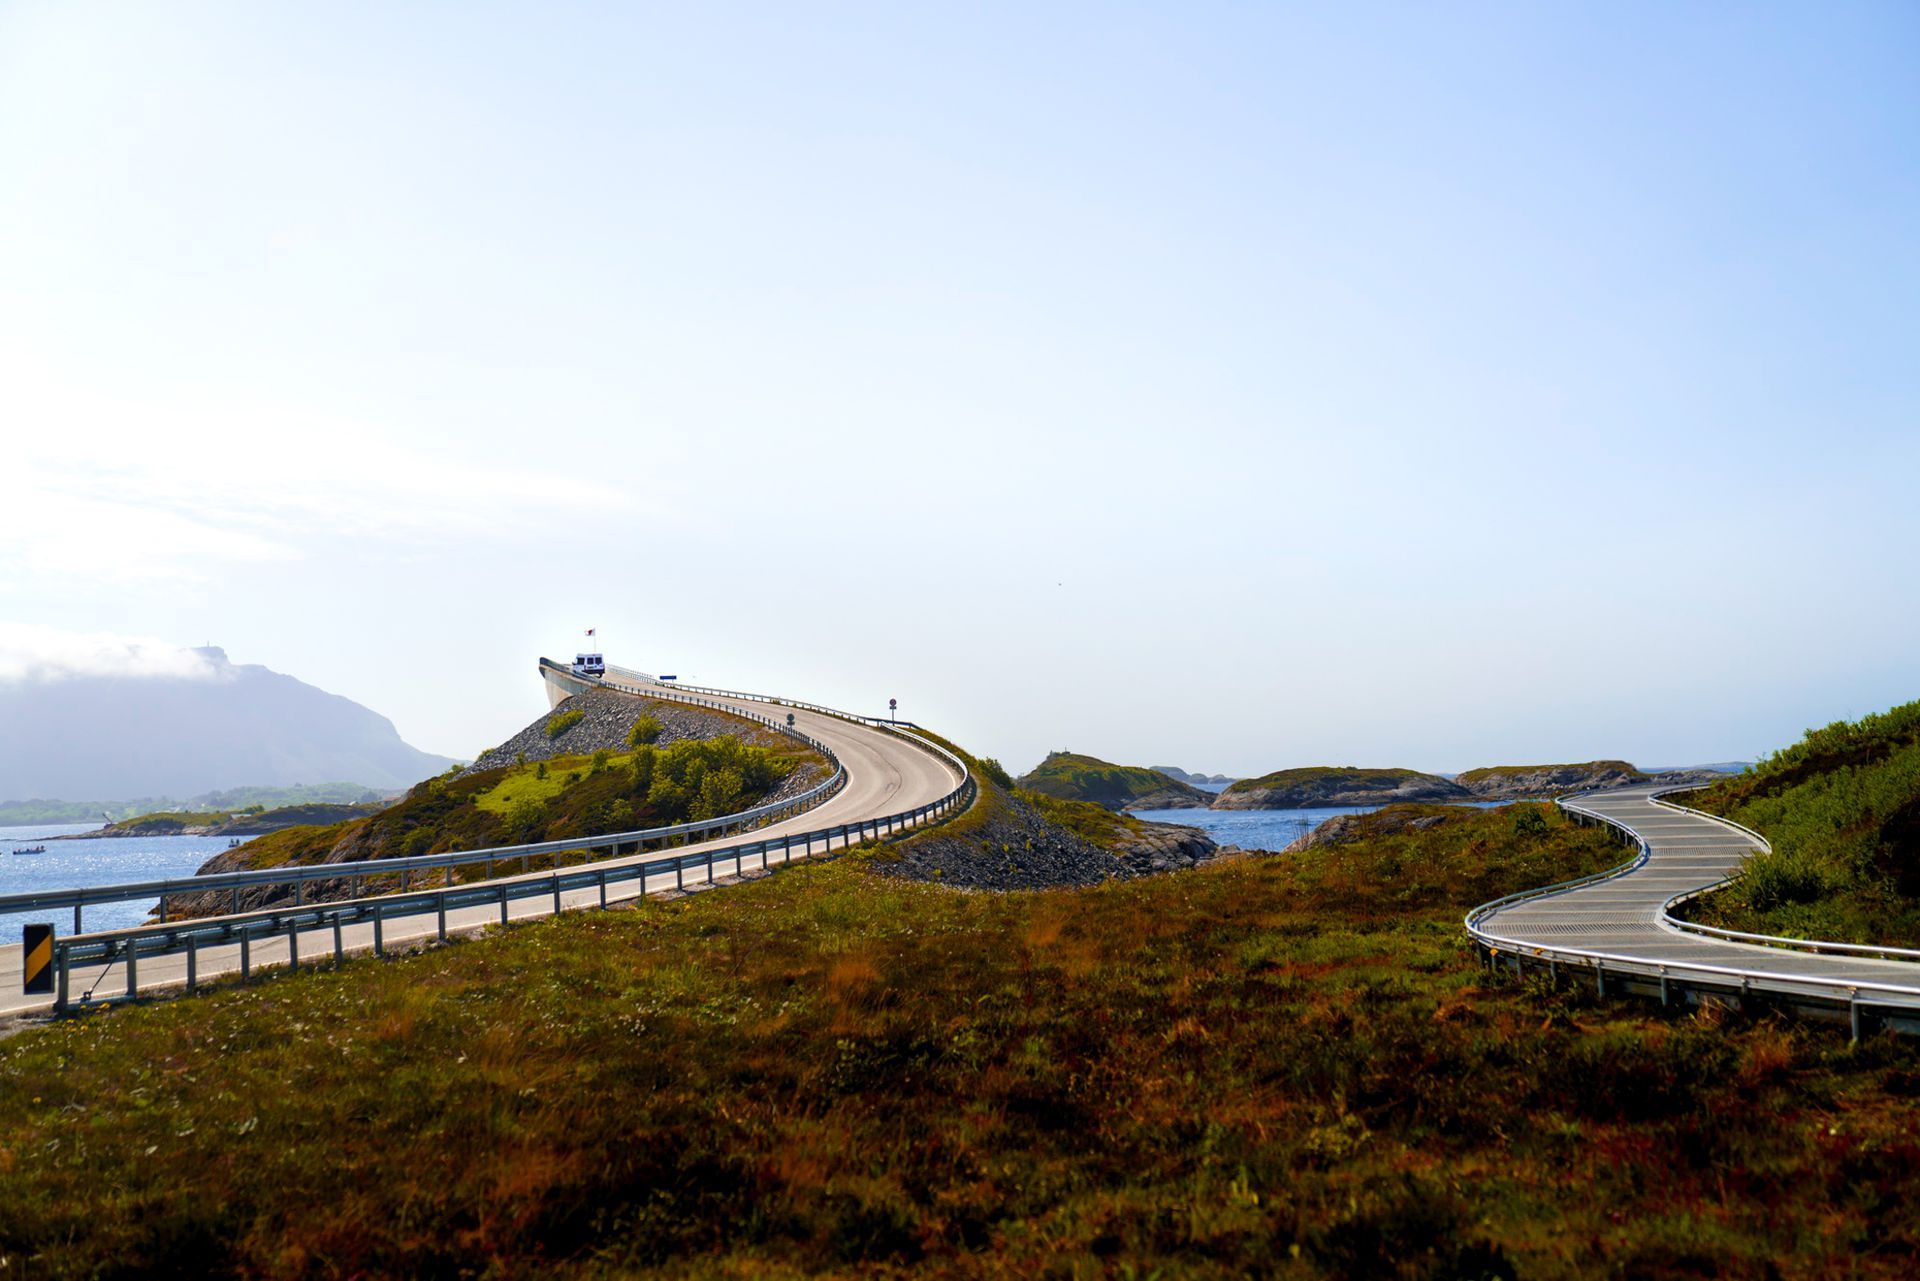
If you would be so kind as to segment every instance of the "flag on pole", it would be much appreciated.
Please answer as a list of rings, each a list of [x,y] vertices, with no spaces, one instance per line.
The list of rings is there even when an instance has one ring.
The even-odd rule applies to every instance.
[[[588,637],[593,637],[596,633],[596,628],[590,628],[585,630],[585,635]]]

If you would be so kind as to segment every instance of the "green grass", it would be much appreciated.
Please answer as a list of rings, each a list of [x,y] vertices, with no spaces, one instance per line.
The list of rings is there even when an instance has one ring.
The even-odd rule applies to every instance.
[[[1072,801],[1086,801],[1115,811],[1145,796],[1157,793],[1173,793],[1210,803],[1212,796],[1146,767],[1122,766],[1080,754],[1052,752],[1028,774],[1017,780],[1017,785],[1026,791]]]
[[[556,740],[584,719],[585,713],[579,709],[573,709],[553,715],[545,724],[545,733],[550,740]]]
[[[770,798],[795,768],[827,769],[823,756],[802,747],[772,749],[724,735],[715,739],[677,741],[663,748],[641,747],[630,753],[599,752],[437,778],[416,786],[399,802],[371,816],[328,826],[291,828],[257,838],[245,846],[247,867],[260,868],[321,861],[337,850],[354,859],[374,859],[568,839],[711,818],[749,808]]]
[[[498,780],[490,786],[473,794],[473,802],[483,811],[505,816],[518,804],[530,803],[543,805],[556,799],[570,786],[569,776],[584,777],[593,767],[593,754],[575,754],[508,768]],[[632,753],[608,754],[602,764],[605,769],[629,769],[634,758]]]
[[[970,895],[877,877],[847,860],[633,911],[578,914],[392,962],[371,961],[30,1031],[0,1044],[0,1269],[22,1277],[170,1275],[966,1276],[1717,1277],[1908,1276],[1920,1247],[1920,1047],[1783,1023],[1676,1016],[1482,972],[1468,953],[1457,917],[1472,902],[1617,862],[1618,846],[1542,811],[1547,830],[1524,835],[1507,811],[1464,811],[1434,829],[1069,892]]]
[[[1773,852],[1749,859],[1735,885],[1691,905],[1694,916],[1710,924],[1777,935],[1920,947],[1920,701],[1851,723],[1841,722],[1808,733],[1803,740],[1758,763],[1751,771],[1674,799],[1738,821],[1768,837]]]

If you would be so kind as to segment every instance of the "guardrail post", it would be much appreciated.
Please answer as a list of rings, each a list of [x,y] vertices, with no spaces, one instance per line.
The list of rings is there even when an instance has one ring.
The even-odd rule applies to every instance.
[[[299,967],[298,944],[298,924],[290,922],[288,926],[289,962],[289,969],[296,972]]]
[[[64,1013],[68,1007],[70,986],[70,959],[66,947],[58,947],[58,972],[56,996],[54,1008],[57,1013]]]
[[[608,909],[607,878],[606,869],[600,868],[598,874],[599,905],[602,911]],[[642,890],[644,894],[645,878],[642,872],[641,880]]]
[[[376,903],[373,909],[373,920],[374,950],[377,956],[385,956],[383,922],[384,911],[382,904]]]
[[[445,942],[447,937],[446,895],[444,891],[437,897],[436,903],[437,909],[437,937],[439,942]]]
[[[240,910],[240,892],[238,887],[234,887],[231,893],[230,904],[231,914],[238,914]]]
[[[500,919],[500,924],[504,926],[509,923],[509,904],[508,889],[505,884],[501,884],[498,888]]]
[[[239,934],[241,966],[241,972],[243,980],[249,979],[251,970],[250,957],[250,935],[243,931]]]
[[[186,967],[186,990],[190,993],[196,992],[198,979],[197,948],[197,938],[189,937],[188,941]]]
[[[138,981],[137,976],[137,949],[134,940],[129,939],[126,944],[127,997],[132,998],[137,998]]]
[[[557,915],[562,912],[563,908],[561,897],[561,879],[557,870],[553,875],[552,881],[553,905],[553,912]]]
[[[336,910],[331,917],[333,941],[333,950],[336,963],[344,963],[344,950],[343,929],[340,915]]]
[[[1606,997],[1606,978],[1603,963],[1596,960],[1595,964],[1596,984],[1597,996]]]
[[[74,933],[79,934],[84,932],[82,926],[82,904],[76,902],[74,906]]]

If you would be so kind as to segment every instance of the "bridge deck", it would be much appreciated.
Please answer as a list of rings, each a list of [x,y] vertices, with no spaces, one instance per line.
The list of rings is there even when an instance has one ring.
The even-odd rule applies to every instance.
[[[1620,969],[1657,973],[1661,967],[1705,967],[1744,972],[1769,990],[1834,995],[1835,985],[1887,985],[1911,989],[1920,1001],[1920,963],[1869,957],[1821,954],[1713,938],[1680,930],[1665,921],[1665,906],[1676,896],[1715,885],[1730,876],[1757,845],[1749,835],[1702,815],[1677,810],[1652,799],[1656,788],[1638,787],[1580,796],[1569,807],[1605,819],[1635,834],[1646,845],[1647,857],[1639,867],[1610,879],[1517,902],[1488,912],[1474,921],[1475,931],[1485,940],[1520,950],[1607,954]]]

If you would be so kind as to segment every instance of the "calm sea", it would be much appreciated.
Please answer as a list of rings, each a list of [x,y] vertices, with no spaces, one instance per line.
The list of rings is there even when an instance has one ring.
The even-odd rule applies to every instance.
[[[52,841],[43,838],[93,830],[95,824],[0,827],[0,894],[192,876],[207,859],[227,848],[229,838],[182,836],[139,838],[105,838]],[[83,921],[88,930],[130,927],[143,923],[157,902],[148,900],[87,907]],[[72,911],[68,909],[42,913],[0,915],[0,946],[17,940],[20,926],[28,922],[51,922],[63,937],[72,931]],[[46,854],[14,856],[11,850],[45,843]]]
[[[1145,821],[1184,825],[1201,829],[1222,846],[1231,845],[1250,850],[1279,851],[1328,819],[1340,815],[1372,812],[1377,806],[1281,810],[1224,810],[1182,809],[1134,811],[1135,816]],[[1467,803],[1476,808],[1494,807],[1507,802]],[[1222,786],[1209,786],[1204,790],[1221,791]]]

